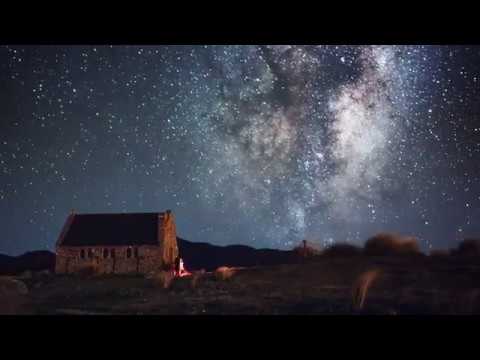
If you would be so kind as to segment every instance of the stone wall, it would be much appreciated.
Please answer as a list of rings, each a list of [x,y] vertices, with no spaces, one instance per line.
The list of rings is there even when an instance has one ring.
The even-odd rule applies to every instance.
[[[163,262],[168,265],[173,265],[178,255],[178,248],[176,234],[176,227],[174,217],[171,212],[167,211],[164,215],[162,221],[158,221],[159,229],[158,233],[159,235],[159,241],[161,245],[162,249],[162,254]]]
[[[103,274],[127,274],[146,273],[160,269],[166,265],[162,259],[162,248],[159,246],[149,246],[144,245],[135,247],[122,246],[110,247],[68,247],[62,246],[57,248],[56,269],[56,273],[72,273],[81,272],[83,269],[90,268],[96,273]],[[127,256],[130,249],[130,257]],[[112,251],[114,251],[114,255],[112,257]]]
[[[145,273],[159,269],[172,268],[178,253],[178,248],[176,236],[176,227],[174,217],[172,211],[167,211],[164,213],[159,213],[157,222],[158,230],[157,237],[158,245],[120,246],[66,246],[62,245],[63,240],[68,230],[74,216],[73,214],[69,216],[57,243],[56,270],[57,273],[73,273],[81,271],[86,268],[93,268],[95,272],[102,274],[117,273],[117,274],[140,273]],[[130,250],[130,256],[127,255]]]

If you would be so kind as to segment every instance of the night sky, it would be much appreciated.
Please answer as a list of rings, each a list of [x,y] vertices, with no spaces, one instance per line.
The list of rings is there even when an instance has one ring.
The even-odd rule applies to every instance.
[[[111,46],[0,46],[0,252],[14,255],[37,249],[53,249],[62,225],[73,208],[76,212],[152,212],[172,209],[176,217],[178,235],[189,240],[210,242],[217,245],[242,244],[258,247],[291,248],[304,238],[325,246],[334,242],[348,242],[360,245],[377,231],[394,231],[417,237],[423,249],[453,247],[464,237],[480,237],[480,47],[450,46]]]

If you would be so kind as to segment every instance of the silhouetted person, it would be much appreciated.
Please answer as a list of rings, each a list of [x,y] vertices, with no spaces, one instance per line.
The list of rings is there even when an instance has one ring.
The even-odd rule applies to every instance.
[[[174,263],[174,273],[176,276],[180,274],[180,260],[181,260],[179,256],[177,256]]]
[[[175,276],[181,276],[179,277],[190,275],[192,274],[185,269],[183,259],[179,257],[177,257],[175,261]]]

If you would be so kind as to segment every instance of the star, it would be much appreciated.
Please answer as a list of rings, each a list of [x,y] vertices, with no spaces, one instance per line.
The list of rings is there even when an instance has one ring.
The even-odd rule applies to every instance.
[[[323,245],[346,241],[360,245],[379,229],[406,232],[417,237],[424,248],[453,246],[460,235],[474,237],[480,234],[477,218],[480,205],[480,174],[478,169],[480,134],[478,117],[480,46],[373,45],[359,46],[302,45],[86,46],[9,46],[0,46],[0,174],[0,224],[4,233],[0,242],[0,253],[14,254],[42,247],[52,249],[71,208],[81,212],[139,212],[173,210],[176,216],[179,235],[191,241],[205,241],[220,245],[244,244],[256,247],[290,248],[305,238]]]

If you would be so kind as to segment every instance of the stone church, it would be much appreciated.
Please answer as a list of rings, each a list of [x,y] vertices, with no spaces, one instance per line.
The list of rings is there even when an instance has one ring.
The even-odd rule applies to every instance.
[[[80,272],[88,267],[96,273],[107,274],[140,274],[172,267],[178,254],[175,223],[173,213],[168,210],[162,213],[91,214],[76,214],[72,212],[68,217],[56,244],[56,273],[73,273]]]

